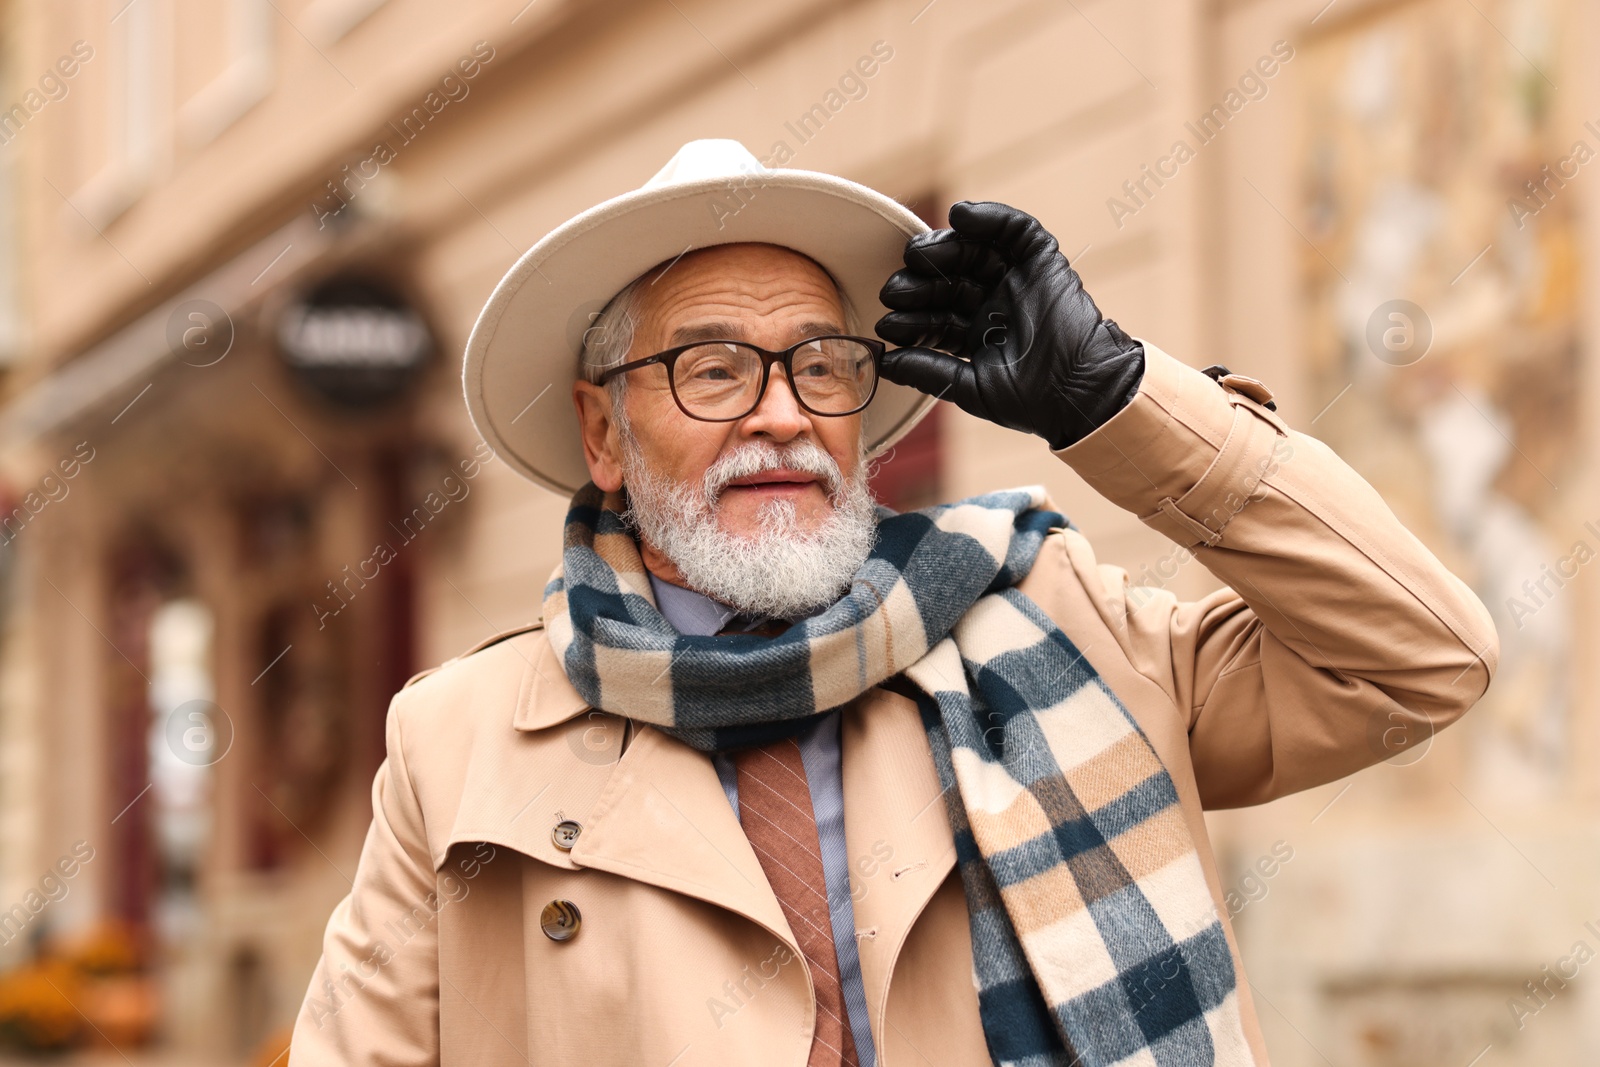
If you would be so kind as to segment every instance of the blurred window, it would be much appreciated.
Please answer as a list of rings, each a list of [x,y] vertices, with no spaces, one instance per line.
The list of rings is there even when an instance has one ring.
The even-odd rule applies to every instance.
[[[269,0],[231,0],[219,5],[216,0],[202,0],[210,15],[222,14],[222,39],[196,43],[225,49],[225,64],[213,77],[180,104],[177,114],[177,134],[186,148],[198,148],[212,142],[271,92],[274,81],[274,35],[276,14]]]
[[[210,609],[195,598],[168,599],[153,611],[149,629],[151,719],[148,750],[158,882],[155,917],[164,941],[172,944],[199,932],[198,880],[213,821],[213,764],[226,753],[219,747],[231,740],[231,732],[220,728],[212,664],[213,617]]]

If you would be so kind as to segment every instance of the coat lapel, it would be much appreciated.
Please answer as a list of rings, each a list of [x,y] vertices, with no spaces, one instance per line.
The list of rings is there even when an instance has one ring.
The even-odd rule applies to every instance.
[[[637,725],[631,741],[622,748],[620,719],[590,709],[568,682],[544,635],[534,631],[488,651],[516,668],[501,676],[517,682],[498,690],[511,705],[512,738],[473,744],[461,782],[462,794],[448,838],[436,846],[436,867],[456,842],[488,840],[560,867],[588,867],[685,894],[745,916],[795,947],[792,933],[708,757],[650,726]],[[864,980],[870,1004],[882,1004],[894,959],[910,927],[954,866],[953,841],[919,713],[910,699],[875,689],[847,709],[841,727],[841,756],[847,850]],[[554,848],[549,832],[558,815],[578,820],[583,828],[571,852]]]
[[[708,757],[647,726],[637,724],[631,741],[623,747],[622,719],[591,709],[568,681],[543,632],[525,633],[480,652],[504,663],[503,682],[481,695],[510,703],[512,735],[486,736],[465,754],[460,797],[449,834],[436,846],[435,867],[442,866],[452,844],[490,840],[561,868],[590,867],[692,896],[744,915],[793,945],[793,936]],[[559,818],[572,818],[583,827],[570,852],[555,847],[550,832]]]
[[[697,898],[738,913],[762,925],[794,947],[794,938],[775,896],[718,779],[710,758],[651,727],[641,727],[615,768],[570,856],[576,864],[609,872]]]
[[[877,688],[849,708],[840,727],[846,837],[863,982],[876,1024],[885,1001],[894,962],[914,921],[955,866],[954,841],[920,715],[912,700]]]

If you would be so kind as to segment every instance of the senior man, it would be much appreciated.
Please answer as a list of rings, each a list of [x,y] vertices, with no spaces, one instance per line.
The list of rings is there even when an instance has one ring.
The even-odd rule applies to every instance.
[[[1049,233],[1033,218],[1001,203],[957,203],[948,229],[931,231],[892,199],[832,176],[761,166],[735,141],[693,141],[644,187],[594,207],[546,236],[501,281],[468,341],[467,404],[482,435],[522,474],[569,497],[561,564],[545,590],[541,622],[509,632],[412,681],[393,702],[370,828],[350,895],[335,909],[293,1039],[290,1064],[718,1064],[1266,1064],[1266,1059],[1201,812],[1264,801],[1339,778],[1387,754],[1376,738],[1428,734],[1462,714],[1488,685],[1498,648],[1486,611],[1328,448],[1288,427],[1262,383],[1218,368],[1197,372],[1103,318]],[[937,397],[1043,441],[1095,489],[1192,552],[1229,587],[1194,602],[1130,585],[1033,487],[898,515],[873,504],[870,465]],[[572,395],[571,409],[535,404],[551,388]],[[860,313],[880,314],[874,338],[862,336]]]

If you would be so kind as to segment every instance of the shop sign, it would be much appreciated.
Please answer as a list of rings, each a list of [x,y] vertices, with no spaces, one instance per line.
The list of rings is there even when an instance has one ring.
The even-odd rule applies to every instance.
[[[340,407],[367,410],[393,402],[406,392],[433,353],[434,341],[421,316],[397,293],[380,283],[362,279],[337,279],[321,284],[284,311],[278,323],[277,336],[280,355],[292,374],[312,391]]]

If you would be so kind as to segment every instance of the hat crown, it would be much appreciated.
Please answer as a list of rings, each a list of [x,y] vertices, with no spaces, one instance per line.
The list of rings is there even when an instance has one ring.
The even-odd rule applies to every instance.
[[[761,163],[741,142],[732,139],[709,138],[689,141],[682,146],[663,167],[644,184],[643,188],[650,189],[710,179],[721,179],[765,170]]]

